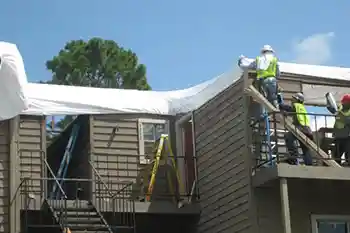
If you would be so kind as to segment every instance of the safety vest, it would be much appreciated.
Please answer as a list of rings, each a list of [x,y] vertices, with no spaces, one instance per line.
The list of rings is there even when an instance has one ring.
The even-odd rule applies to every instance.
[[[350,116],[350,109],[346,111],[342,111],[342,106],[339,106],[339,109],[335,117],[335,121],[334,128],[341,129],[343,129],[345,126],[345,118],[349,118]]]
[[[307,111],[304,105],[304,104],[299,103],[295,103],[293,104],[296,111],[296,118],[295,118],[300,125],[303,126],[310,126],[309,118],[307,114]]]
[[[257,69],[257,77],[259,80],[259,78],[276,77],[277,65],[278,61],[276,57],[273,57],[267,69],[265,70],[263,70]],[[257,58],[256,56],[256,62],[258,68],[259,66],[259,65],[261,57],[259,55]]]

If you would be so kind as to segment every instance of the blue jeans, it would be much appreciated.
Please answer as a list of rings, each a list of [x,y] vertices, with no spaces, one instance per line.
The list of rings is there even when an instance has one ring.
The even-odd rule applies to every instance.
[[[271,77],[267,78],[264,78],[261,83],[261,89],[264,93],[265,96],[269,102],[277,108],[278,107],[277,98],[277,81],[275,77]]]

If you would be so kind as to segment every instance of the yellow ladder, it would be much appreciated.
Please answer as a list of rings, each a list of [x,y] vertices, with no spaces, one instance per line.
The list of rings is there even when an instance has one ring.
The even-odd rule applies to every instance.
[[[171,164],[172,168],[175,172],[180,194],[182,194],[184,189],[183,184],[180,179],[179,171],[178,171],[175,159],[171,146],[168,135],[166,134],[162,134],[159,140],[159,142],[156,151],[155,158],[152,170],[151,176],[146,195],[146,201],[150,201],[154,187],[156,179],[156,177],[159,167],[161,161],[163,161],[167,164],[168,159],[171,159]],[[171,175],[168,171],[167,173],[167,177],[169,186],[169,190],[174,194],[174,202],[176,202],[175,191],[174,191],[172,182]]]

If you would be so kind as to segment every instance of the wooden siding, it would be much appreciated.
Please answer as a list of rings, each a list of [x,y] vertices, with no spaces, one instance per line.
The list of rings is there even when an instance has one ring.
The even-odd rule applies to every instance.
[[[279,182],[275,182],[271,186],[255,188],[254,193],[255,202],[257,211],[258,221],[259,233],[279,233],[283,232],[283,228],[281,210],[281,200],[280,193]],[[307,230],[302,232],[308,232]]]
[[[240,80],[196,110],[194,114],[195,137],[198,177],[198,186],[200,194],[200,202],[202,211],[198,229],[200,233],[239,232],[250,232],[252,225],[252,221],[250,218],[250,171],[246,163],[247,155],[244,154],[245,150],[245,116],[243,92],[244,87],[242,78]]]
[[[10,202],[9,193],[9,154],[10,154],[9,150],[10,146],[9,145],[10,141],[9,126],[9,121],[2,121],[0,124],[0,232],[6,233],[9,232],[9,200]]]
[[[45,137],[45,126],[41,125],[45,123],[44,118],[40,116],[32,116],[22,115],[20,116],[19,133],[19,142],[18,146],[20,159],[20,172],[21,178],[33,178],[33,180],[30,180],[30,186],[29,191],[38,195],[43,191],[42,183],[39,179],[43,176],[45,170],[43,166],[45,166],[42,162],[42,157],[45,156],[46,147],[46,143],[43,141]]]
[[[92,131],[92,143],[93,147],[92,149],[93,153],[92,158],[93,163],[96,169],[104,180],[109,181],[135,181],[138,174],[139,164],[139,153],[138,130],[138,123],[137,118],[129,119],[123,119],[122,116],[114,115],[95,115],[92,122],[93,126]],[[119,127],[111,141],[110,146],[108,146],[112,133],[114,127]],[[113,190],[116,190],[121,187],[109,187]]]

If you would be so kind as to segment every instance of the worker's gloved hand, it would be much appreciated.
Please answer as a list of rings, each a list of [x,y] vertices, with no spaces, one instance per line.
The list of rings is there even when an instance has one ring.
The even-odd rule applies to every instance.
[[[246,58],[244,57],[246,56],[240,55],[238,61],[238,66],[241,66],[242,62],[242,59]]]

